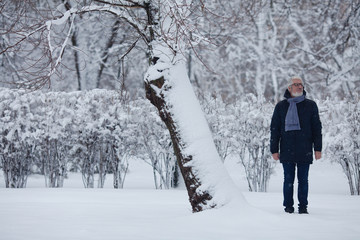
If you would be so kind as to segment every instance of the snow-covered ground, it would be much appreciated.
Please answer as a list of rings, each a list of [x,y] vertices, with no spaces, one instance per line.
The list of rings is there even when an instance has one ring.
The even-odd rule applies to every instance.
[[[311,166],[310,177],[309,215],[287,214],[283,212],[281,187],[282,183],[282,174],[281,165],[277,163],[275,175],[271,177],[268,193],[251,193],[247,191],[247,184],[240,166],[231,161],[226,162],[227,169],[247,200],[248,205],[229,205],[219,209],[192,214],[185,189],[171,190],[154,190],[151,167],[140,162],[134,162],[122,190],[111,189],[111,178],[107,179],[107,183],[105,189],[83,189],[80,175],[70,174],[62,189],[44,189],[44,179],[40,176],[30,176],[27,189],[5,189],[2,178],[0,184],[0,240],[61,240],[94,239],[98,240],[115,239],[128,240],[165,239],[169,240],[182,239],[187,240],[252,239],[301,240],[311,239],[318,240],[354,240],[360,237],[360,196],[350,196],[345,176],[340,167],[321,160]]]

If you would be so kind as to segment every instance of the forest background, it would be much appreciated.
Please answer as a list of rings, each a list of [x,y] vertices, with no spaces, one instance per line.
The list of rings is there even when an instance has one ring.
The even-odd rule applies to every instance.
[[[336,98],[352,98],[359,93],[360,50],[359,15],[359,1],[353,0],[315,1],[304,0],[298,1],[253,1],[235,0],[229,1],[213,0],[203,6],[201,1],[193,5],[189,17],[194,19],[203,13],[204,17],[193,26],[205,37],[181,53],[186,57],[188,75],[193,86],[199,94],[212,93],[226,102],[230,102],[245,94],[250,93],[263,97],[274,103],[281,100],[289,78],[294,75],[300,76],[305,83],[308,94],[317,99]],[[103,12],[90,12],[77,15],[70,24],[52,25],[56,34],[52,43],[53,53],[49,53],[41,41],[49,37],[45,30],[31,34],[38,27],[37,23],[61,15],[72,7],[79,7],[102,1],[29,0],[25,1],[5,0],[0,3],[1,39],[0,69],[1,75],[0,86],[14,88],[23,87],[27,88],[44,86],[43,90],[58,91],[90,90],[96,88],[127,91],[132,99],[144,96],[143,78],[148,66],[147,48],[127,22],[120,18]],[[54,67],[49,66],[48,57],[54,61],[60,51],[62,60]],[[54,70],[50,77],[52,82],[43,81],[44,72],[50,69]],[[60,44],[69,36],[65,46]],[[11,45],[18,40],[23,40],[19,44]],[[204,13],[202,6],[208,9]]]

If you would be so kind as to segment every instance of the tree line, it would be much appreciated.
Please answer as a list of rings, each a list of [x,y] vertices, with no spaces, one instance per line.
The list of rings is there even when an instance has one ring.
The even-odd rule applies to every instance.
[[[324,99],[329,96],[342,98],[353,97],[353,91],[359,93],[360,82],[358,78],[360,69],[359,55],[360,27],[360,3],[356,0],[311,1],[307,0],[296,1],[240,0],[222,1],[218,0],[205,3],[201,1],[187,1],[186,8],[190,13],[182,24],[184,29],[190,29],[193,43],[181,52],[187,60],[188,74],[192,83],[202,91],[217,92],[229,102],[239,94],[252,93],[275,102],[283,97],[279,88],[287,83],[288,78],[298,74],[314,92],[315,98]],[[29,0],[23,1],[5,0],[0,3],[0,18],[1,26],[0,39],[1,85],[8,87],[30,87],[31,80],[33,85],[40,84],[48,78],[52,78],[52,83],[46,85],[54,91],[63,91],[86,90],[97,88],[114,89],[126,89],[134,96],[144,95],[142,80],[148,65],[149,50],[125,17],[105,12],[85,11],[64,22],[60,25],[52,24],[53,32],[45,28],[39,33],[33,32],[45,22],[59,17],[72,8],[79,9],[97,4],[122,9],[121,4],[134,3],[134,7],[128,9],[138,29],[146,29],[147,23],[141,22],[147,17],[137,11],[144,1],[125,1]],[[161,9],[165,4],[161,1],[151,7]],[[161,11],[155,14],[155,19],[165,17]],[[50,69],[56,69],[51,76],[45,75]],[[52,50],[51,54],[47,48],[50,43]],[[57,59],[61,59],[61,63],[55,64]],[[54,41],[49,43],[50,38],[54,36]],[[61,45],[66,38],[65,45]]]

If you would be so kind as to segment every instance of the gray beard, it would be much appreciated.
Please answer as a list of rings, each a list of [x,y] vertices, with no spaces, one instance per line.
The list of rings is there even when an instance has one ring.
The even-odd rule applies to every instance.
[[[293,97],[299,97],[303,95],[303,92],[295,92],[297,93],[292,93]]]

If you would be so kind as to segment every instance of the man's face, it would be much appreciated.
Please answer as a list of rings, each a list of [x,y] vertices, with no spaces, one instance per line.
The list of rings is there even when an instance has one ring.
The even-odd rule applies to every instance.
[[[288,89],[292,97],[298,97],[303,95],[303,84],[301,80],[302,79],[293,79],[292,81],[292,85],[288,87]]]

